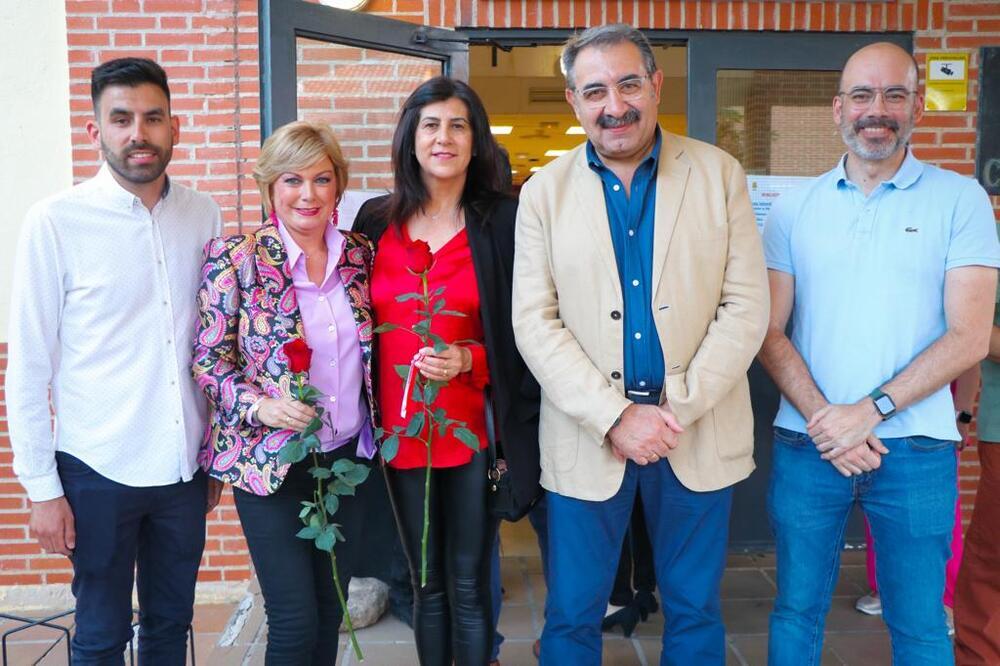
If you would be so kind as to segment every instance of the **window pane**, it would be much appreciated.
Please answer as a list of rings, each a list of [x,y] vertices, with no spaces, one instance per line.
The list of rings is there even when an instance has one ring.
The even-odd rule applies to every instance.
[[[332,127],[350,163],[350,189],[379,190],[391,188],[390,147],[402,102],[422,82],[443,72],[439,61],[375,50],[297,38],[297,96],[298,118],[327,123]]]
[[[808,176],[820,174],[832,168],[845,149],[832,116],[832,100],[837,91],[839,72],[792,70],[720,70],[717,77],[717,144],[740,160],[748,174]]]

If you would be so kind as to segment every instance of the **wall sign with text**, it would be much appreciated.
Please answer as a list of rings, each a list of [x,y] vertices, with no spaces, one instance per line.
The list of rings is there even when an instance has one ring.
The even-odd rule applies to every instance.
[[[928,53],[927,58],[925,100],[925,109],[931,111],[963,111],[967,110],[968,90],[968,53]]]

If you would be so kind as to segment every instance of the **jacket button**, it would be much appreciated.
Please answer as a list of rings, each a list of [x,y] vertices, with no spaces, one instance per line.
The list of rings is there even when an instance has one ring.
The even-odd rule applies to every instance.
[[[622,376],[620,372],[616,370],[617,371],[612,371],[611,376],[612,379],[617,380],[621,379],[621,375]]]
[[[616,310],[612,310],[610,314],[611,318],[616,321],[621,319],[621,315],[620,311]]]

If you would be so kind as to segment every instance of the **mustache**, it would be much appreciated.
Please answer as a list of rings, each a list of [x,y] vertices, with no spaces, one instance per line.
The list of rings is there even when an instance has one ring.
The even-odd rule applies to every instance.
[[[856,133],[864,129],[871,128],[886,128],[898,132],[900,126],[898,122],[890,118],[874,117],[870,117],[860,119],[854,123],[853,127]]]
[[[158,146],[144,142],[140,143],[131,143],[126,151],[126,157],[136,152],[152,152],[157,155],[161,155],[161,151]]]
[[[623,127],[638,122],[640,115],[636,109],[630,107],[621,117],[617,117],[607,114],[602,114],[596,121],[598,126],[604,129],[611,129]]]

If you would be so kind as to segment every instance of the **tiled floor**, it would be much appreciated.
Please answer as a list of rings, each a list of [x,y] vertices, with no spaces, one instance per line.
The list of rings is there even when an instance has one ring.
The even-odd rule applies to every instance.
[[[772,556],[733,555],[723,580],[723,610],[728,633],[728,665],[762,665],[766,663],[767,619],[774,593],[774,566]],[[855,599],[866,591],[863,553],[845,553],[840,579],[828,620],[823,665],[879,666],[891,664],[888,640],[882,620],[857,613],[853,607]],[[531,645],[542,627],[545,590],[538,558],[516,544],[521,541],[514,536],[515,546],[507,549],[501,566],[506,597],[499,630],[507,637],[500,654],[503,666],[534,666]],[[217,645],[235,611],[236,604],[199,605],[194,621],[197,664],[212,666],[262,666],[266,629],[259,604],[244,615],[243,627],[231,645],[224,647]],[[410,629],[388,615],[375,625],[357,632],[367,666],[415,666],[417,661]],[[659,612],[638,627],[630,640],[618,634],[605,634],[604,663],[609,666],[653,666],[658,665],[663,616]],[[66,666],[65,646],[40,628],[21,633],[8,647],[7,663],[16,666],[35,664]],[[339,663],[344,666],[359,664],[345,642],[341,642]],[[0,622],[0,632],[14,625]]]

